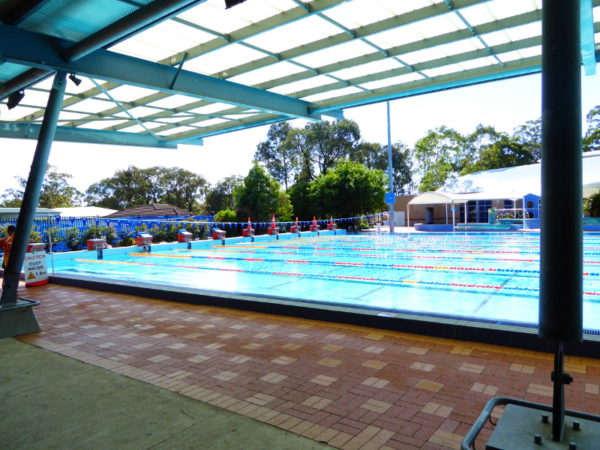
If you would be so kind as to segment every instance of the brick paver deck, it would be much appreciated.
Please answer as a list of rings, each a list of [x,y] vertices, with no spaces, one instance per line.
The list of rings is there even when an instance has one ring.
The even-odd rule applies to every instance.
[[[508,396],[550,404],[552,393],[551,385],[552,355],[496,346],[434,338],[368,328],[210,307],[196,306],[52,285],[24,290],[20,295],[42,301],[35,313],[43,330],[40,334],[22,336],[19,340],[182,394],[343,449],[368,449],[459,448],[461,440],[487,401],[494,396]],[[567,356],[565,369],[575,377],[574,383],[566,387],[567,408],[600,414],[600,360]],[[479,447],[491,430],[489,423],[481,436]]]

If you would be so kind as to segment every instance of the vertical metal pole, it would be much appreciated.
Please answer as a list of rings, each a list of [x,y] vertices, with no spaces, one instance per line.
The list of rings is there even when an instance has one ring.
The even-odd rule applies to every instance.
[[[24,194],[17,222],[15,235],[8,264],[4,274],[2,297],[0,299],[1,304],[16,302],[19,277],[36,212],[52,143],[54,138],[59,114],[61,109],[65,87],[66,73],[60,71],[56,73],[41,127],[35,152]]]
[[[394,194],[393,168],[392,157],[391,129],[390,114],[390,103],[388,100],[387,105],[387,127],[388,149],[388,174],[389,192]],[[394,203],[389,204],[389,232],[394,234]]]
[[[541,213],[540,336],[563,341],[580,341],[582,337],[582,197],[581,104],[579,38],[579,2],[566,2],[562,0],[545,0],[543,10],[542,109],[542,197],[544,206]]]
[[[582,341],[582,175],[581,116],[580,1],[544,0],[542,15],[542,150],[541,174],[543,207],[541,211],[541,240],[539,336],[557,341],[553,376],[554,388],[552,436],[554,441],[561,441],[564,422],[564,383],[568,383],[570,377],[563,373],[563,341]]]

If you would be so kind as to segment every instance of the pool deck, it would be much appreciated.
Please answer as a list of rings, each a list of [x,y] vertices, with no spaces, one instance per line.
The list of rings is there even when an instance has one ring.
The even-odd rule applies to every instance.
[[[6,448],[198,448],[320,448],[323,444],[342,449],[415,449],[457,448],[487,400],[502,395],[550,405],[552,398],[552,355],[539,352],[348,325],[207,306],[193,305],[49,284],[19,291],[20,296],[41,301],[35,312],[43,332],[0,341],[0,397],[7,412],[0,422],[0,435]],[[600,415],[600,359],[566,356],[566,369],[575,379],[566,389],[566,408]],[[492,428],[487,423],[476,448],[481,448]]]

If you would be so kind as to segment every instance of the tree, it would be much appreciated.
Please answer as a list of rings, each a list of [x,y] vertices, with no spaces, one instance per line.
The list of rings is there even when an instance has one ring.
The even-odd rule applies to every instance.
[[[281,196],[280,187],[276,180],[267,174],[265,169],[255,163],[241,184],[235,189],[234,194],[238,216],[238,220],[243,221],[250,217],[255,221],[266,221],[270,220],[273,214],[279,216],[291,212],[291,206],[288,195]]]
[[[338,162],[340,163],[325,174],[310,183],[309,194],[311,199],[318,209],[317,214],[321,216],[351,217],[367,213],[377,212],[385,209],[384,196],[387,184],[386,177],[381,170],[367,168],[362,164],[351,161]]]
[[[258,144],[254,158],[261,163],[272,177],[284,186],[287,191],[288,184],[292,182],[295,174],[299,171],[299,150],[293,146],[292,129],[288,122],[279,122],[270,126],[266,140]]]
[[[71,207],[81,205],[83,194],[74,187],[68,184],[73,175],[57,172],[54,166],[48,165],[46,171],[45,177],[43,182],[38,207],[48,208]],[[20,207],[27,182],[26,178],[16,177],[21,187],[20,189],[8,189],[2,196],[3,200],[2,207]]]
[[[472,147],[468,145],[465,137],[455,130],[442,126],[428,132],[427,135],[417,141],[413,153],[417,167],[422,176],[421,182],[418,190],[422,192],[436,189],[444,185],[448,178],[458,174],[468,162],[472,161]]]
[[[501,140],[495,142],[482,149],[479,155],[479,159],[473,164],[466,167],[461,171],[461,175],[486,170],[517,166],[536,163],[532,153],[523,147],[523,145],[515,141],[505,134]]]
[[[586,120],[588,127],[585,135],[583,139],[583,152],[600,150],[600,104],[591,109],[587,115]]]
[[[540,118],[535,120],[531,120],[520,126],[513,132],[513,139],[518,143],[522,145],[524,149],[530,152],[534,160],[537,161],[541,159],[542,155],[542,128],[541,130],[542,122]]]
[[[230,176],[222,180],[209,190],[205,199],[205,208],[207,212],[212,213],[227,209],[235,209],[235,200],[233,195],[235,188],[243,182],[243,177],[239,176]]]
[[[403,195],[411,191],[412,175],[412,170],[410,158],[410,149],[404,144],[400,142],[392,145],[392,161],[394,188],[395,195]],[[362,163],[369,169],[381,169],[387,176],[388,170],[388,151],[387,146],[374,143],[361,142],[356,148],[355,154],[351,156],[351,160]]]
[[[161,176],[161,184],[165,190],[165,192],[161,199],[161,202],[167,203],[196,213],[200,211],[200,202],[206,195],[208,188],[208,182],[201,176],[187,170],[179,168],[166,169]]]
[[[145,169],[141,169],[134,166],[131,166],[125,170],[117,171],[113,177],[104,179],[91,185],[86,192],[86,201],[91,205],[120,210],[137,206],[155,203],[168,203],[191,211],[198,210],[200,201],[205,194],[208,184],[203,177],[186,170],[178,168],[167,168],[158,166]]]

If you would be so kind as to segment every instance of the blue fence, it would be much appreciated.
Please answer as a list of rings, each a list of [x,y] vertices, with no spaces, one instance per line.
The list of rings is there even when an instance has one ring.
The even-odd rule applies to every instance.
[[[56,252],[82,249],[86,247],[87,239],[105,237],[110,245],[132,245],[134,236],[141,231],[147,231],[155,237],[155,241],[175,241],[178,229],[186,229],[194,234],[194,239],[203,239],[209,237],[211,229],[216,227],[226,231],[228,236],[236,236],[241,235],[242,229],[248,227],[248,222],[212,222],[213,216],[173,217],[174,216],[122,218],[83,218],[53,216],[49,217],[39,217],[35,219],[32,232],[32,240],[49,244],[52,240],[52,249]],[[333,222],[339,227],[346,228],[357,223],[362,220],[380,220],[381,214],[324,220],[316,220],[321,229],[325,229],[328,223]],[[272,222],[252,222],[251,224],[258,234],[266,233]],[[0,218],[0,236],[8,225],[16,225],[16,217]],[[296,222],[275,222],[282,232],[287,231]],[[314,222],[310,221],[299,221],[298,225],[303,229],[308,229]]]

